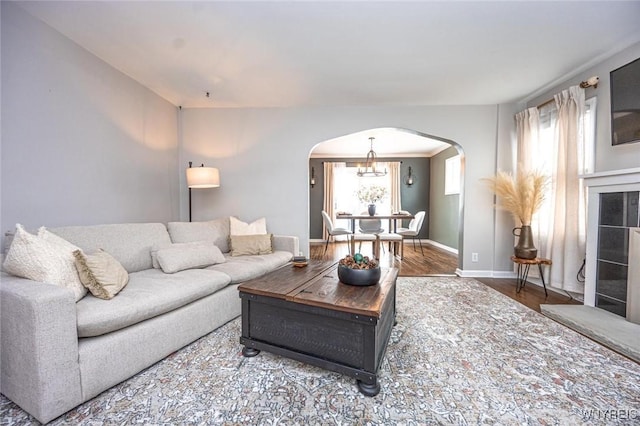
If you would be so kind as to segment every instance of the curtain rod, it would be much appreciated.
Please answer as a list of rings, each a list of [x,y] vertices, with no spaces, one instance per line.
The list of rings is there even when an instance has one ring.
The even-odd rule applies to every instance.
[[[578,85],[584,89],[591,87],[593,87],[597,89],[599,81],[599,77],[597,76],[593,76],[582,82]],[[555,101],[555,98],[552,98],[536,106],[538,107],[535,108],[539,109]]]
[[[357,161],[323,161],[320,163],[324,164],[325,162],[328,163],[357,163]],[[379,161],[382,162],[394,162],[392,161]],[[399,163],[403,163],[402,159]]]
[[[555,100],[556,99],[552,98],[536,106],[537,109],[539,109],[553,102],[555,102]]]

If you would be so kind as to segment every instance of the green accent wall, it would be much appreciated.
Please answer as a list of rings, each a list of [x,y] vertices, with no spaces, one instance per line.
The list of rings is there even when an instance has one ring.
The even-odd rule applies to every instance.
[[[451,248],[459,249],[459,195],[444,195],[445,179],[445,160],[459,154],[455,147],[451,147],[431,158],[431,181],[430,204],[431,208],[430,213],[427,218],[429,221],[429,238],[433,241],[437,242]]]

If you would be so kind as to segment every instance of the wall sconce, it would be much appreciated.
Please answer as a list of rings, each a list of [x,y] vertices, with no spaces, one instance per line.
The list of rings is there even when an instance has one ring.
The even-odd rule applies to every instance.
[[[186,176],[189,193],[189,222],[192,222],[192,201],[191,192],[192,188],[199,189],[214,188],[220,186],[220,180],[218,168],[204,167],[204,163],[199,167],[192,167],[192,162],[189,162],[189,167],[186,171]]]
[[[412,174],[412,168],[410,165],[408,168],[408,174],[405,180],[405,184],[408,186],[412,186],[414,182],[414,178]]]
[[[313,166],[311,169],[311,172],[310,185],[312,188],[314,187],[316,183],[315,178],[315,170]]]
[[[593,76],[586,80],[587,81],[582,81],[579,86],[582,88],[586,88],[591,87],[597,88],[599,80],[599,76]]]

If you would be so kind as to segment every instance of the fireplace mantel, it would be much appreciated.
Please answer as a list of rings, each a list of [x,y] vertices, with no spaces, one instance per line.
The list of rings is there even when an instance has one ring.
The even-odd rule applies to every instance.
[[[596,296],[597,255],[598,247],[598,223],[600,207],[600,194],[604,193],[640,191],[640,168],[633,168],[631,169],[625,169],[601,172],[580,176],[585,186],[588,190],[587,235],[585,274],[584,299],[584,304],[588,306],[595,306]]]
[[[589,188],[593,188],[614,185],[624,185],[628,184],[632,185],[636,185],[640,184],[640,166],[639,168],[623,169],[610,171],[598,172],[591,174],[580,175],[579,177],[584,180],[584,185]],[[601,192],[616,192],[614,191],[598,191]],[[623,191],[626,189],[620,189]]]

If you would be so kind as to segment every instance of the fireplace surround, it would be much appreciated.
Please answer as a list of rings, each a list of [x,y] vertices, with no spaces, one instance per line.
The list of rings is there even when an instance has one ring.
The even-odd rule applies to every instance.
[[[588,191],[587,237],[584,305],[597,307],[619,315],[634,323],[640,323],[640,281],[638,277],[640,273],[640,213],[638,209],[638,199],[640,195],[640,168],[635,168],[606,172],[602,172],[581,176]]]

